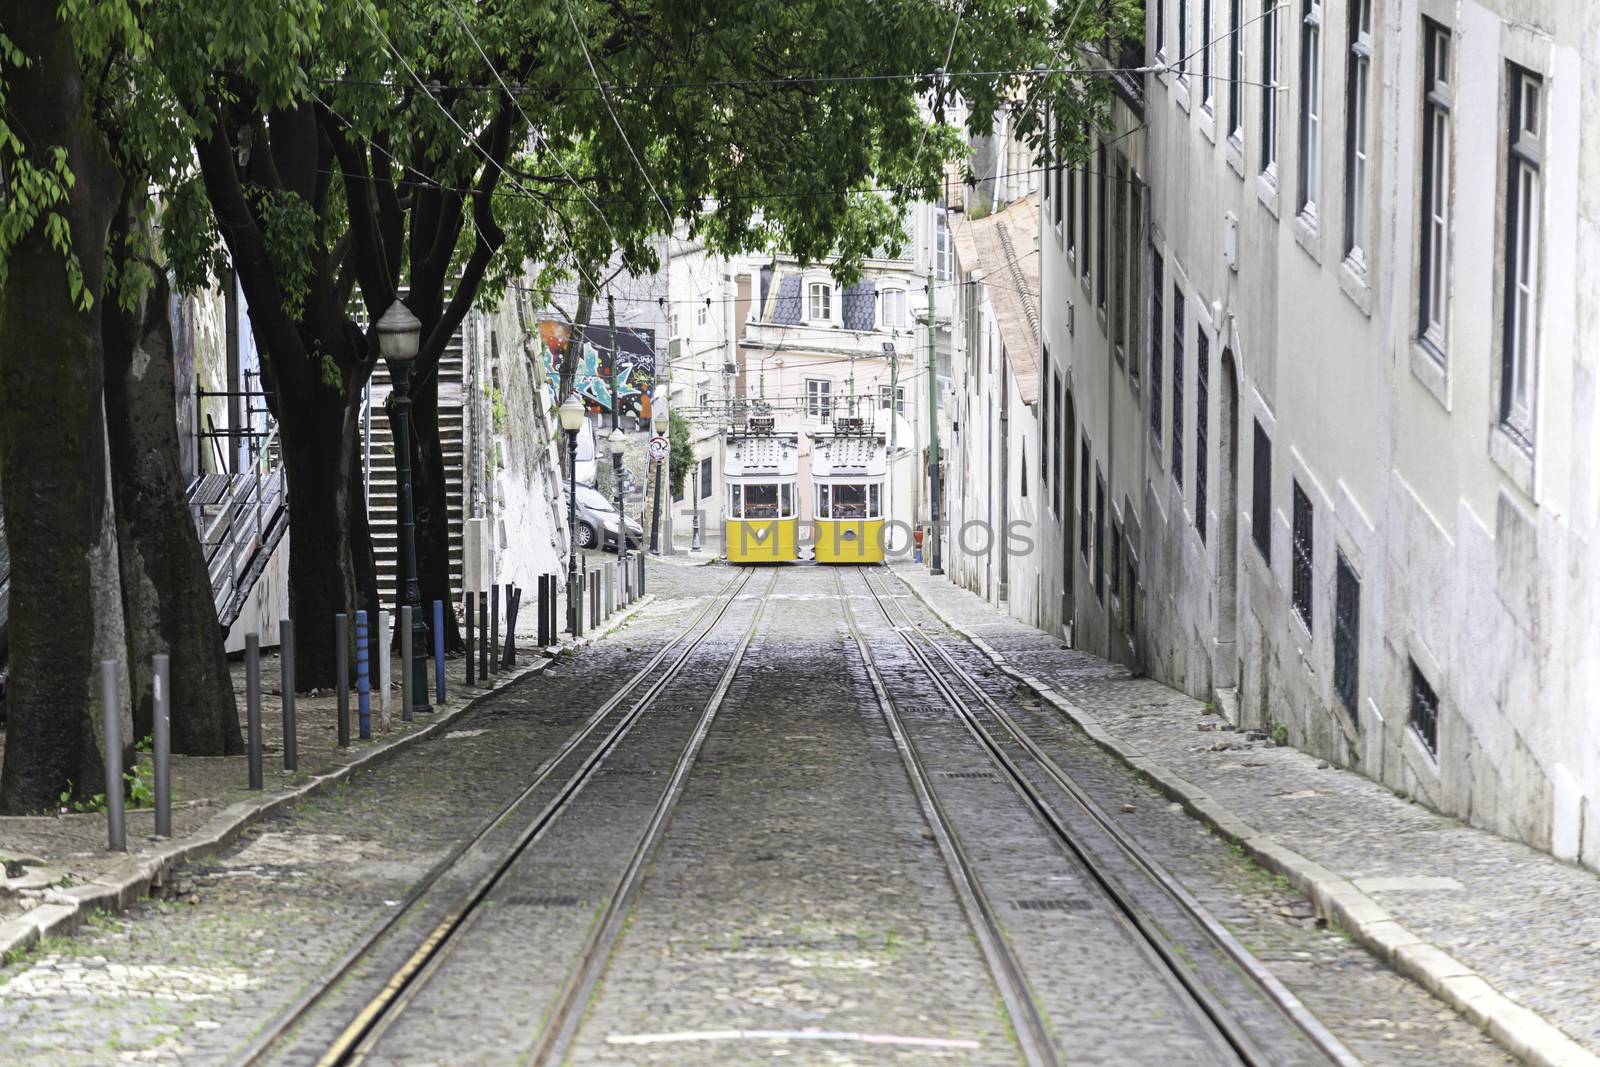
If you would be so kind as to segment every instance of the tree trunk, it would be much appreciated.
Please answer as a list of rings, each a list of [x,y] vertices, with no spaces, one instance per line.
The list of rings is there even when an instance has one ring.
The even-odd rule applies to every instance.
[[[355,419],[343,397],[343,390],[321,385],[313,394],[281,407],[280,436],[284,466],[288,479],[290,558],[289,587],[291,614],[296,626],[295,669],[298,689],[331,688],[336,682],[334,616],[360,606],[372,611],[376,605],[371,546],[356,448]]]
[[[132,313],[107,300],[104,323],[107,421],[120,556],[122,593],[128,634],[135,738],[153,733],[152,655],[170,655],[171,742],[174,753],[203,756],[235,755],[244,751],[236,701],[209,577],[180,476],[168,285],[160,272]]]
[[[49,172],[54,148],[64,148],[76,183],[58,209],[70,228],[70,242],[93,306],[85,312],[68,286],[66,257],[51,246],[42,218],[12,246],[0,304],[0,469],[12,566],[9,719],[0,784],[0,813],[19,814],[51,809],[68,787],[84,798],[103,789],[99,661],[109,659],[120,663],[122,717],[128,734],[126,656],[114,516],[109,486],[101,343],[102,281],[108,228],[120,196],[120,178],[87,112],[70,31],[53,6],[25,0],[2,0],[0,24],[27,61],[9,71],[9,99],[28,102],[8,117],[27,152],[22,163]]]
[[[450,579],[449,510],[448,485],[438,421],[439,371],[438,366],[412,395],[411,417],[412,462],[418,573],[422,601],[428,612],[431,631],[431,604],[438,599],[449,605],[455,601]],[[445,641],[447,650],[453,653],[465,649],[454,611],[444,612]],[[403,600],[403,577],[397,573],[402,593]]]

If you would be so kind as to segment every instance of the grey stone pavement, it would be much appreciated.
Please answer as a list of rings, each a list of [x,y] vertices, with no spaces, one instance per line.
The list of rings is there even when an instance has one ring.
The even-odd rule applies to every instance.
[[[834,571],[798,565],[757,574],[745,597],[777,581],[760,626],[687,781],[567,1063],[598,1065],[1019,1063],[1007,1022],[845,625]],[[533,677],[501,688],[433,736],[250,829],[232,846],[180,868],[159,896],[0,963],[0,1064],[221,1063],[229,1060],[531,778],[536,767],[735,573],[725,566],[669,565],[651,571],[651,601],[625,625]],[[693,655],[681,687],[649,714],[525,857],[472,930],[392,1029],[372,1062],[415,1064],[521,1064],[555,988],[661,787],[708,679],[718,675],[751,611],[743,606]],[[1056,709],[1005,677],[907,595],[898,600],[984,680],[985,688],[1164,864],[1367,1063],[1492,1065],[1510,1062],[1481,1032],[1314,915],[1309,902],[1076,730]],[[1002,915],[1071,1064],[1188,1063],[1123,944],[1085,914],[1009,908]],[[993,900],[1033,899],[1051,890],[1037,855],[1037,826],[996,800],[991,784],[956,776],[982,753],[927,710],[914,726],[942,802],[979,861],[978,873]],[[335,1000],[341,1008],[364,1002],[411,947],[397,941],[353,974]],[[889,682],[898,703],[926,692],[902,659]],[[875,654],[898,640],[882,621],[867,629]],[[343,1025],[336,1017],[304,1031],[313,1048]],[[1021,629],[991,635],[1019,650],[1040,645]]]
[[[1515,1033],[1496,1035],[1535,1061],[1584,1063],[1600,1051],[1600,876],[1404,800],[1371,780],[1288,748],[1234,731],[1203,702],[1079,651],[1002,613],[977,596],[911,563],[892,567],[921,601],[1019,673],[1037,680],[1069,703],[1071,717],[1116,747],[1172,795],[1193,799],[1263,861],[1335,887],[1352,886],[1349,920],[1371,930],[1370,942],[1401,968],[1433,988],[1441,971],[1461,978],[1442,992],[1477,1021],[1496,1031],[1495,1020],[1481,1017],[1480,983],[1572,1039],[1566,1049],[1515,1012],[1503,1012]],[[1540,1049],[1522,1048],[1517,1040],[1530,1034],[1544,1039]]]

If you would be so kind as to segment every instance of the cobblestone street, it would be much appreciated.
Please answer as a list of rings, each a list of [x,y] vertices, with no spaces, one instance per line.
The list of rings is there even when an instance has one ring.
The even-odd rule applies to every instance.
[[[390,1064],[1017,1063],[1241,1063],[1501,1064],[1512,1060],[1468,1021],[1320,918],[1310,903],[1094,742],[945,623],[889,571],[659,565],[651,571],[651,599],[620,630],[481,700],[444,731],[251,829],[232,847],[180,869],[159,896],[40,945],[0,969],[0,1062],[33,1064],[366,1062]],[[1114,842],[1121,831],[1281,985],[1275,999],[1224,955]],[[1114,825],[1102,827],[1045,773],[1058,767]],[[1010,721],[1020,733],[991,748],[980,737]]]

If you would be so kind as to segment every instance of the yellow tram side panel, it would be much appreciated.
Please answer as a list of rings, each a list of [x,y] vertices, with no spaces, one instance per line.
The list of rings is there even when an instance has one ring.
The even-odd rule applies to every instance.
[[[798,517],[769,519],[724,519],[724,542],[727,560],[731,563],[791,562],[798,559]]]
[[[850,564],[881,563],[884,559],[884,519],[818,519],[813,522],[815,542],[815,560],[819,563]]]

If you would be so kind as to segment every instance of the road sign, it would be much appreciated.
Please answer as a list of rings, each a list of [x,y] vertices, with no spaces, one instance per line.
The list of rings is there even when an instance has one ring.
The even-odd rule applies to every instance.
[[[668,457],[670,450],[670,443],[667,436],[653,436],[649,444],[649,457],[656,461],[663,461]]]

